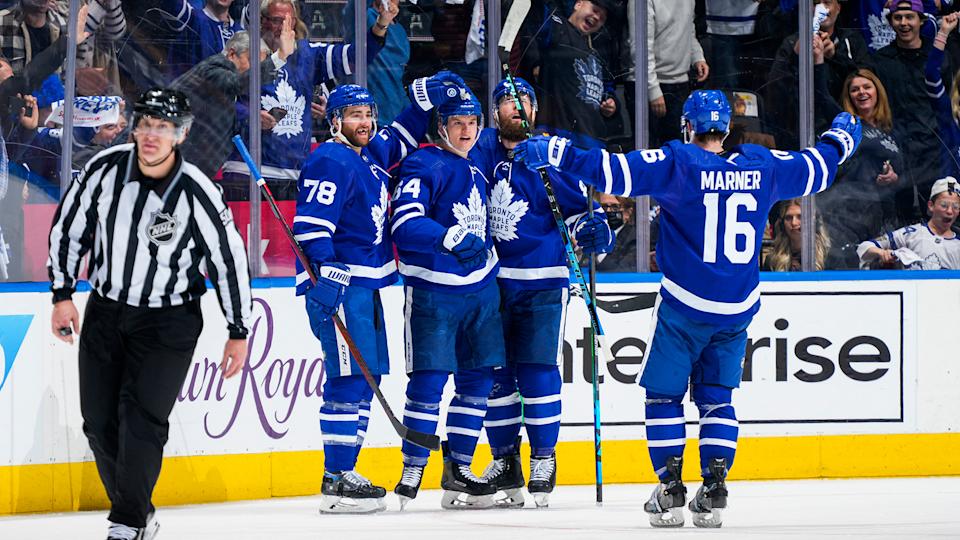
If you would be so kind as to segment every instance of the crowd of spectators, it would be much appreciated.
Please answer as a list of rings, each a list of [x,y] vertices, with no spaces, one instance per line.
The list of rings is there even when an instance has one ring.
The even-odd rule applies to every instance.
[[[486,14],[489,4],[479,0],[369,0],[365,28],[355,29],[354,2],[346,0],[85,0],[77,30],[66,32],[69,0],[20,0],[0,3],[0,121],[4,177],[0,183],[0,280],[43,279],[29,260],[31,225],[43,223],[60,193],[60,156],[69,147],[74,175],[96,151],[129,140],[126,103],[153,86],[174,86],[189,95],[197,117],[183,151],[187,159],[220,183],[229,202],[249,200],[250,177],[229,141],[234,133],[250,138],[250,125],[259,125],[263,173],[279,200],[294,200],[298,173],[312,146],[330,137],[324,118],[326,95],[338,84],[353,82],[358,61],[366,64],[369,86],[378,103],[380,125],[389,123],[406,102],[406,87],[412,79],[446,69],[459,74],[479,97],[487,92]],[[648,147],[680,137],[681,105],[694,88],[717,88],[726,92],[734,109],[734,124],[725,146],[748,142],[786,149],[800,147],[800,47],[813,48],[814,124],[818,133],[840,109],[860,116],[864,122],[863,146],[841,170],[834,187],[817,197],[816,269],[863,268],[862,243],[903,227],[927,223],[936,208],[929,196],[937,179],[960,176],[960,92],[954,70],[960,63],[960,41],[956,33],[959,3],[942,0],[816,0],[820,13],[799,14],[799,0],[647,0],[647,58],[635,58],[635,0],[534,0],[509,57],[514,72],[533,83],[540,99],[539,129],[566,136],[579,145],[626,152],[634,147],[636,69],[647,69]],[[792,201],[777,206],[766,232],[763,268],[776,271],[800,269],[800,207]],[[617,224],[617,247],[597,265],[602,272],[636,270],[636,228],[657,220],[636,219],[633,201],[602,195],[601,203]],[[74,128],[67,145],[63,144],[63,101],[68,34],[77,40]],[[250,58],[250,9],[260,10],[261,57]],[[251,66],[259,68],[261,95],[249,97]],[[360,32],[366,34],[366,57],[357,59],[351,46]],[[798,34],[800,16],[815,18],[812,37]],[[953,222],[945,229],[930,227],[946,240],[954,238]],[[512,1],[503,0],[500,7],[504,17]]]

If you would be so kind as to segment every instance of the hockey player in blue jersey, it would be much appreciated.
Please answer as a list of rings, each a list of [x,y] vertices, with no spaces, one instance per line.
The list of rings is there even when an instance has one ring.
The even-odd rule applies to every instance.
[[[739,426],[732,403],[732,390],[739,386],[747,336],[746,330],[760,303],[758,256],[768,211],[776,201],[820,192],[830,187],[839,165],[853,154],[861,140],[861,121],[847,113],[840,113],[815,146],[798,152],[772,151],[756,145],[742,145],[725,154],[721,145],[729,130],[730,107],[721,91],[696,91],[688,98],[683,109],[684,138],[691,144],[672,141],[662,148],[614,155],[602,150],[580,151],[561,138],[534,138],[518,146],[515,152],[532,168],[552,167],[576,175],[605,193],[624,196],[653,195],[661,205],[660,236],[655,256],[663,275],[640,383],[646,390],[646,429],[650,458],[661,481],[644,507],[654,527],[678,527],[684,524],[683,506],[686,500],[681,474],[685,429],[682,399],[689,385],[700,414],[700,471],[704,482],[689,505],[695,526],[720,527],[728,493],[724,480],[733,463]]]
[[[481,104],[464,87],[457,98],[438,107],[438,132],[442,141],[440,146],[423,148],[402,163],[394,196],[391,228],[400,258],[400,271],[405,281],[405,351],[408,380],[403,424],[428,434],[436,432],[443,389],[452,373],[456,391],[447,411],[447,441],[443,441],[442,507],[447,508],[490,508],[496,487],[472,473],[470,467],[492,389],[494,368],[504,365],[504,344],[499,310],[500,298],[496,277],[499,264],[487,220],[487,178],[466,157],[476,141],[482,121]],[[404,442],[402,477],[395,489],[403,506],[416,497],[430,451]]]
[[[312,130],[311,102],[315,86],[331,79],[342,78],[353,73],[356,59],[351,44],[332,44],[313,42],[298,33],[295,50],[278,69],[275,79],[262,85],[260,99],[260,110],[249,112],[239,103],[241,130],[247,130],[249,114],[260,114],[262,121],[262,173],[277,199],[295,199],[297,195],[297,181],[302,167],[309,153]],[[269,0],[261,3],[261,15],[264,27],[263,38],[271,48],[277,49],[283,24],[299,25],[296,3],[292,0]],[[228,200],[244,200],[248,197],[249,180],[245,163],[235,152],[224,165],[224,178],[221,184],[225,187]],[[381,15],[383,19],[368,28],[366,62],[372,61],[381,50],[384,31],[376,25],[389,25],[396,13],[392,11]],[[276,118],[271,117],[268,111],[274,111]]]
[[[320,418],[325,454],[325,470],[322,485],[321,513],[362,513],[383,510],[385,490],[370,483],[353,469],[369,423],[371,390],[330,317],[338,312],[375,377],[388,373],[389,364],[380,289],[397,281],[397,272],[390,232],[387,226],[389,169],[413,151],[424,137],[429,120],[429,107],[451,99],[448,90],[457,96],[462,80],[450,72],[441,72],[431,78],[415,80],[410,92],[418,102],[403,110],[392,124],[377,131],[377,108],[369,91],[357,85],[341,85],[330,94],[327,111],[333,139],[320,145],[310,156],[299,179],[299,195],[293,229],[319,280],[312,288],[306,272],[298,265],[297,294],[305,294],[311,328],[320,341],[324,352],[325,380]]]
[[[496,500],[497,506],[522,507],[524,502],[520,489],[525,485],[520,460],[519,436],[521,425],[525,425],[531,448],[529,490],[539,508],[547,505],[556,480],[555,448],[560,426],[562,380],[560,366],[569,283],[564,244],[553,216],[540,175],[522,166],[513,167],[513,148],[526,137],[508,80],[504,79],[495,88],[493,97],[496,128],[484,129],[470,156],[488,178],[488,207],[489,225],[500,259],[498,276],[507,365],[494,371],[494,385],[484,423],[494,459],[484,472],[484,478],[505,493],[504,497]],[[583,252],[608,252],[613,247],[614,237],[601,210],[592,217],[587,216],[588,199],[575,180],[553,182],[554,192],[563,215]],[[522,78],[514,78],[517,92],[530,123],[535,123],[537,100],[533,88]]]

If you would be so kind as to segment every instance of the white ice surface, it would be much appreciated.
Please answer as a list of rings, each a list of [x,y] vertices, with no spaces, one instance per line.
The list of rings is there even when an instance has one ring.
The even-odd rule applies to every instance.
[[[271,500],[161,508],[157,514],[162,527],[157,540],[242,540],[251,539],[282,540],[318,539],[343,540],[403,538],[408,539],[502,540],[511,539],[644,539],[698,536],[711,539],[730,538],[960,538],[960,477],[887,479],[730,482],[730,504],[721,530],[696,530],[687,512],[687,526],[680,530],[651,530],[642,507],[653,485],[606,485],[603,506],[596,506],[594,486],[559,486],[552,495],[550,509],[534,509],[527,493],[527,508],[516,510],[446,511],[439,508],[441,491],[423,491],[401,514],[396,496],[388,492],[388,511],[370,516],[318,515],[318,497],[287,498]],[[0,518],[0,540],[63,539],[104,539],[106,530],[105,511],[62,514],[41,514]],[[699,486],[688,485],[691,495]]]

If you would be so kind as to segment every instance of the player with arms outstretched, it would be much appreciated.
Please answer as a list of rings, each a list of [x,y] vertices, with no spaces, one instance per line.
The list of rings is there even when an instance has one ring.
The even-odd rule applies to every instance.
[[[390,371],[380,290],[398,280],[390,232],[384,225],[388,216],[389,169],[408,155],[424,137],[432,107],[459,94],[460,77],[448,72],[441,72],[431,78],[417,79],[411,86],[412,103],[389,125],[377,131],[377,106],[368,90],[358,85],[341,85],[330,94],[327,112],[333,138],[313,151],[300,177],[297,213],[292,230],[314,268],[319,281],[312,287],[306,271],[298,265],[297,294],[304,294],[311,326],[324,351],[326,378],[319,420],[326,454],[320,511],[326,513],[364,513],[385,510],[384,491],[353,470],[368,427],[372,391],[330,317],[336,312],[342,318],[376,379]]]
[[[660,149],[611,154],[603,150],[580,151],[563,139],[538,137],[520,144],[514,152],[532,168],[552,167],[578,176],[603,192],[623,196],[653,195],[661,205],[661,228],[656,254],[663,275],[640,385],[646,389],[646,429],[650,458],[661,482],[645,506],[654,527],[678,527],[684,525],[685,488],[680,477],[686,432],[682,400],[689,384],[700,415],[700,465],[703,484],[689,505],[695,526],[718,527],[722,524],[721,510],[726,507],[727,490],[724,480],[733,463],[739,428],[732,403],[732,391],[741,380],[748,325],[760,306],[758,254],[769,209],[776,201],[820,192],[830,187],[839,165],[853,154],[861,140],[861,121],[845,112],[838,115],[816,145],[798,152],[773,151],[756,145],[742,145],[725,154],[721,145],[729,130],[730,106],[720,91],[695,91],[687,100],[683,108],[684,142],[672,141]]]
[[[440,146],[420,149],[400,166],[400,182],[395,190],[391,228],[400,258],[400,270],[405,282],[405,340],[406,368],[409,375],[403,424],[427,434],[436,432],[443,389],[452,373],[456,392],[447,411],[446,429],[448,440],[443,443],[444,470],[441,482],[443,508],[490,508],[496,487],[473,474],[470,468],[493,384],[493,371],[504,364],[504,348],[500,314],[500,296],[496,281],[499,264],[487,222],[487,178],[466,157],[476,142],[482,120],[481,104],[464,88],[459,98],[438,107]],[[430,451],[404,442],[402,449],[404,470],[395,490],[403,506],[416,497]]]
[[[540,175],[522,166],[514,167],[513,148],[527,137],[508,82],[505,78],[494,90],[494,118],[498,128],[484,129],[470,156],[489,179],[489,224],[501,263],[498,277],[507,361],[505,366],[494,371],[494,385],[484,423],[494,459],[484,472],[484,478],[504,492],[504,497],[496,500],[497,506],[522,507],[524,502],[520,489],[525,484],[520,462],[520,427],[525,425],[531,447],[529,491],[538,507],[546,506],[556,480],[555,450],[560,426],[562,380],[559,368],[569,286],[569,276],[563,239],[558,230]],[[593,203],[598,210],[592,217],[587,215],[588,199],[575,180],[553,183],[560,210],[584,253],[611,251],[615,238],[598,204]],[[537,100],[533,88],[522,78],[514,78],[517,93],[531,123],[535,122]]]

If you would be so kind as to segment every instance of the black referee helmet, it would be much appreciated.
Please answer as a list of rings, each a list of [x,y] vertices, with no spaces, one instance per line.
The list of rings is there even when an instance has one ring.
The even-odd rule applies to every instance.
[[[134,125],[136,126],[142,116],[148,116],[172,122],[178,128],[190,126],[193,117],[189,100],[182,92],[172,89],[155,87],[148,90],[141,95],[134,104]]]

